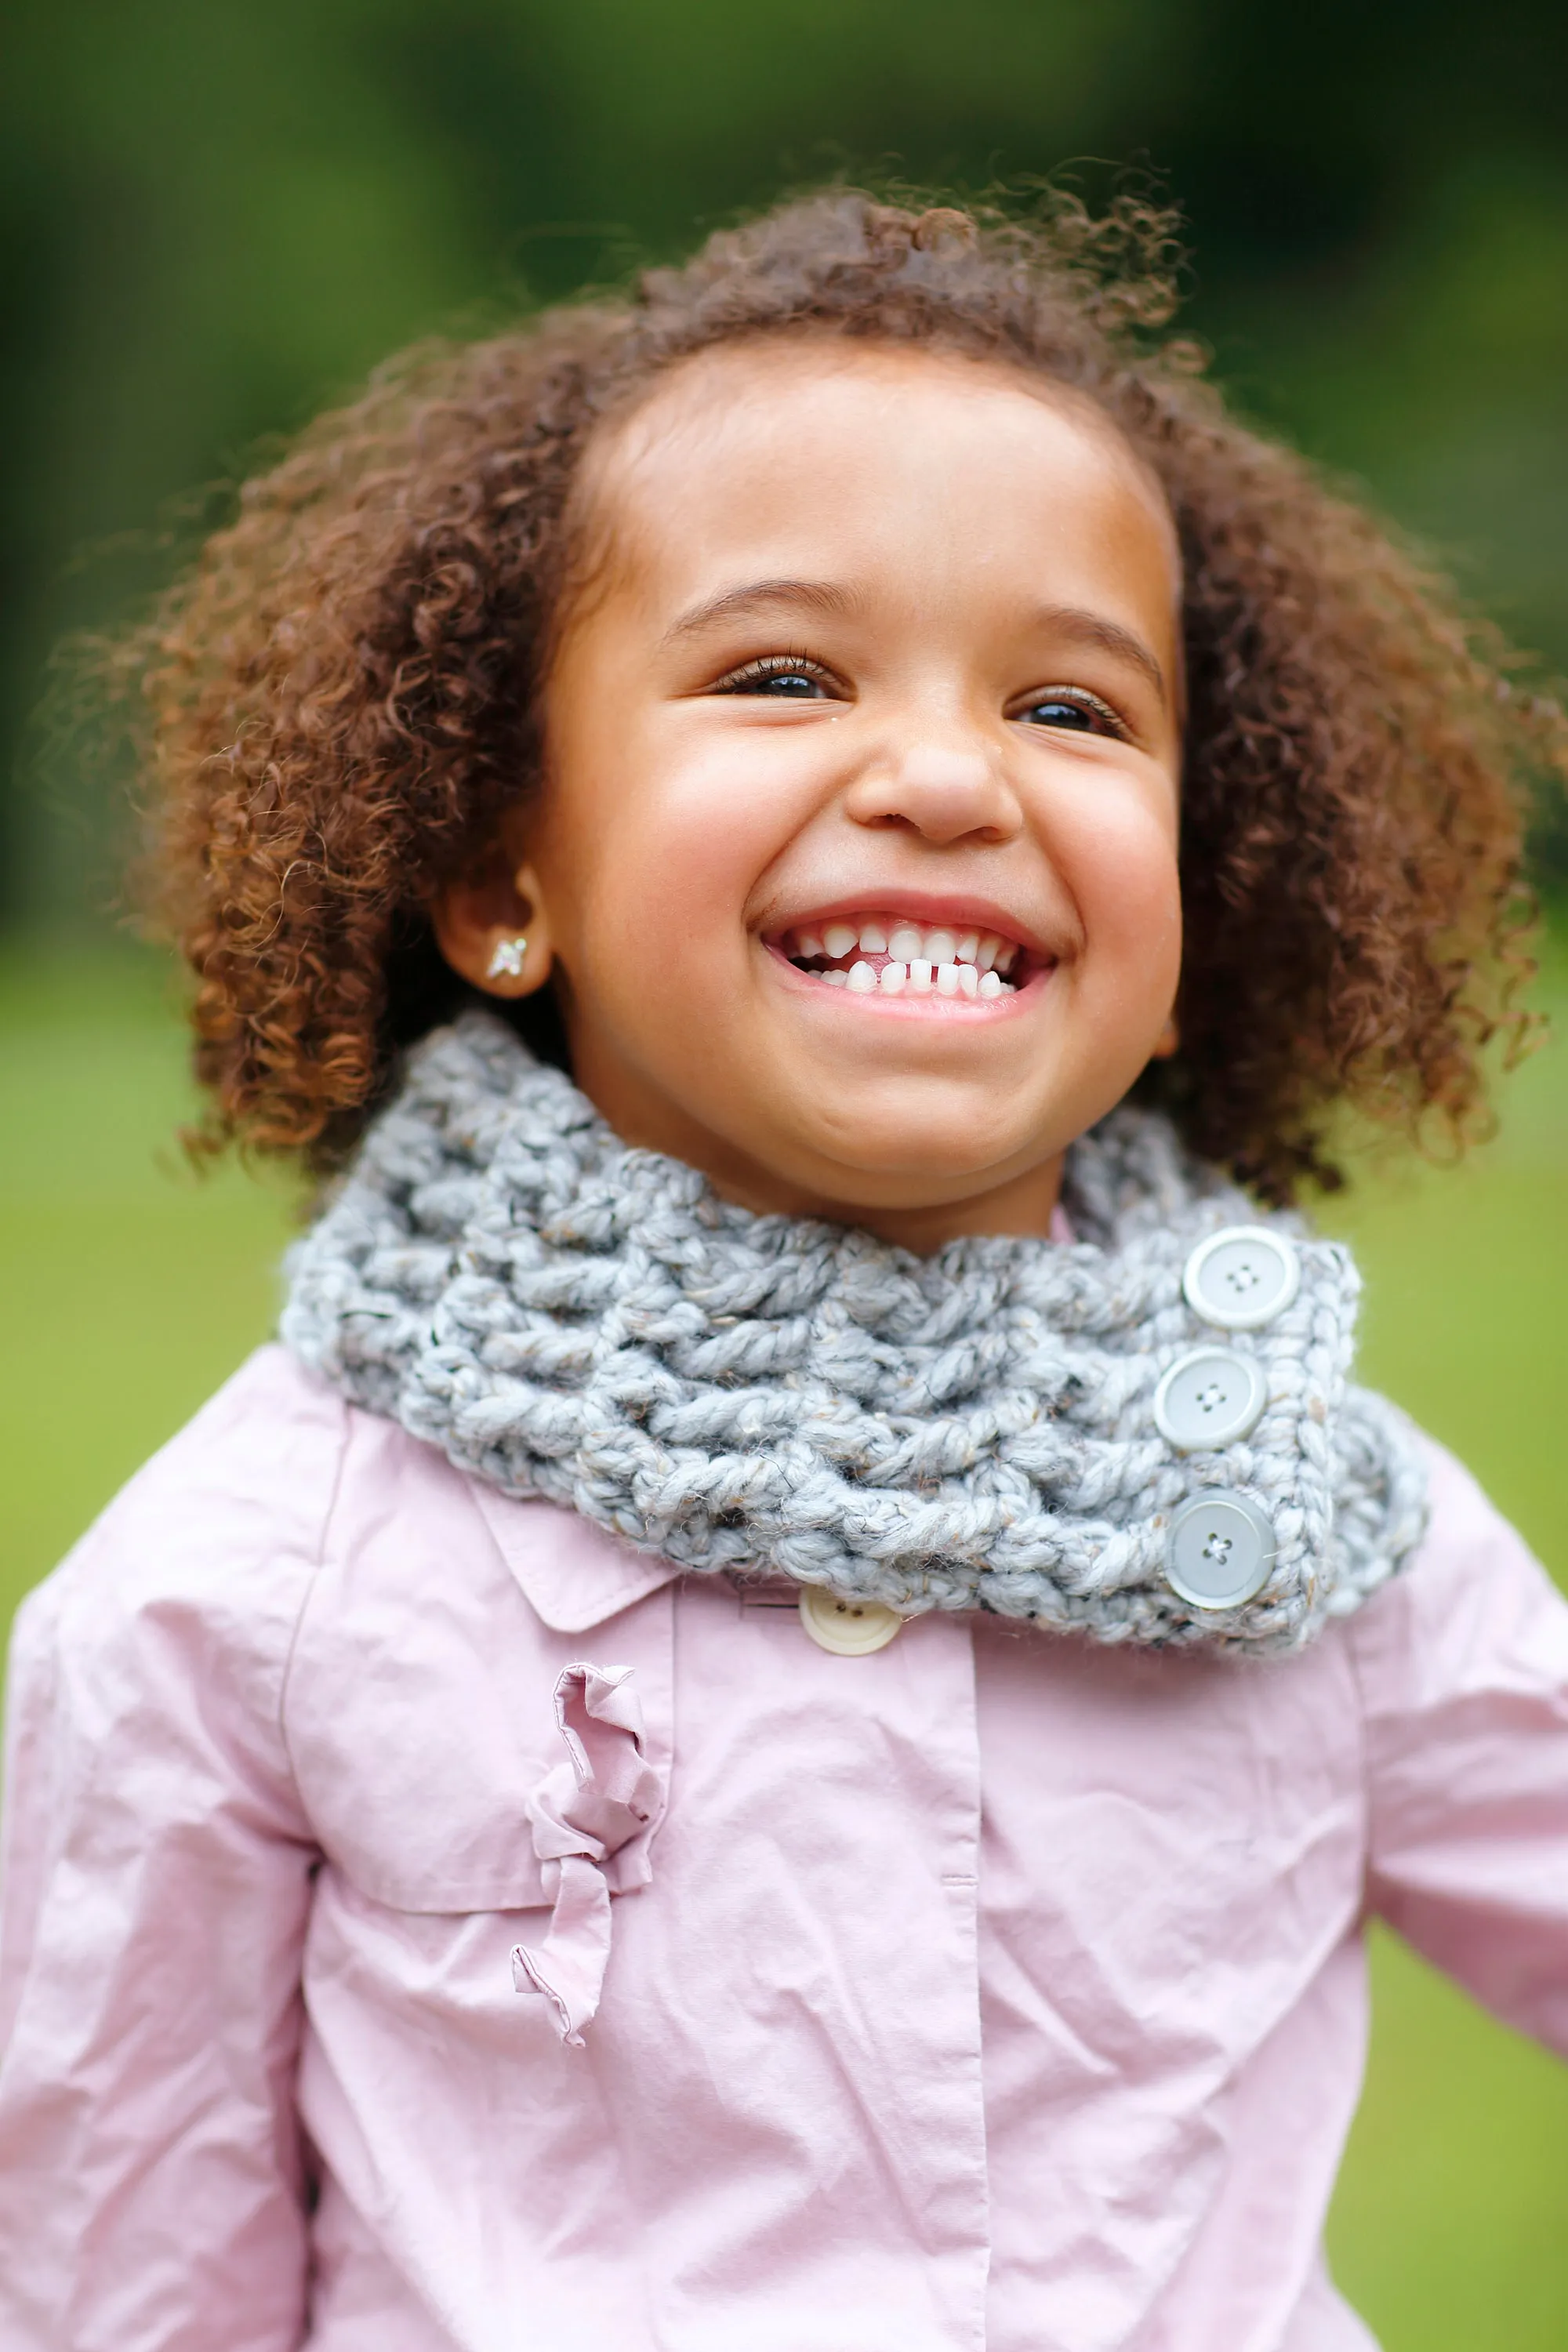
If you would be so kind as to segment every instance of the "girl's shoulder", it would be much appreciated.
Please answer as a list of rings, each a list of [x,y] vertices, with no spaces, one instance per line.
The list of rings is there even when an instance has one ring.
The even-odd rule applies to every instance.
[[[161,1752],[171,1725],[212,1726],[258,1766],[282,1770],[276,1732],[289,1647],[320,1556],[347,1443],[349,1413],[342,1401],[276,1346],[260,1349],[110,1503],[65,1559],[20,1605],[9,1646],[7,1734],[14,1742],[41,1707],[72,1727],[72,1750]]]
[[[113,1498],[53,1574],[23,1605],[23,1617],[47,1612],[103,1622],[150,1610],[170,1621],[242,1609],[261,1591],[290,1586],[319,1558],[347,1442],[349,1410],[342,1399],[277,1345],[260,1348]]]
[[[1434,1707],[1463,1706],[1467,1696],[1502,1693],[1512,1682],[1536,1690],[1548,1682],[1568,1693],[1568,1604],[1524,1539],[1461,1462],[1436,1440],[1420,1433],[1428,1476],[1429,1515],[1426,1534],[1410,1563],[1351,1618],[1346,1628],[1366,1714],[1374,1729],[1382,1717],[1417,1718]]]

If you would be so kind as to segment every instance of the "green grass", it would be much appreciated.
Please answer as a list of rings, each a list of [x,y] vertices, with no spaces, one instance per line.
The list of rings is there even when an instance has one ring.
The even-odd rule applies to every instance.
[[[291,1204],[286,1189],[232,1171],[203,1179],[186,1171],[171,1139],[188,1108],[176,1021],[157,966],[87,950],[0,958],[0,1292],[8,1306],[10,1342],[0,1360],[0,1617],[54,1561],[135,1466],[186,1418],[269,1328]],[[1392,2352],[1560,2352],[1568,2340],[1568,2073],[1487,2019],[1386,1936],[1373,1949],[1376,2020],[1368,2084],[1334,2210],[1330,2241],[1335,2273]],[[1502,1136],[1462,1168],[1370,1180],[1325,1220],[1354,1239],[1368,1284],[1363,1370],[1464,1456],[1559,1577],[1568,1576],[1568,1479],[1563,1473],[1568,1309],[1568,1046],[1561,1037],[1505,1087]],[[1568,964],[1558,961],[1545,992],[1568,1016]]]
[[[177,1031],[159,971],[139,960],[85,953],[79,959],[15,956],[0,963],[0,1276],[12,1339],[0,1357],[0,1607],[5,1617],[144,1458],[179,1427],[268,1328],[274,1312],[276,1265],[289,1223],[286,1193],[232,1171],[200,1179],[184,1165],[174,1132],[190,1110]]]

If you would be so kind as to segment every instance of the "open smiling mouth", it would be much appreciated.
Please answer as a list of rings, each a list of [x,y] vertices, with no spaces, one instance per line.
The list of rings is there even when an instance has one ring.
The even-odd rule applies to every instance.
[[[908,918],[872,914],[838,916],[819,925],[805,924],[777,934],[768,944],[797,970],[828,986],[861,995],[930,997],[957,1001],[992,1002],[1015,997],[1036,973],[1049,968],[1016,940],[992,930],[915,923]]]

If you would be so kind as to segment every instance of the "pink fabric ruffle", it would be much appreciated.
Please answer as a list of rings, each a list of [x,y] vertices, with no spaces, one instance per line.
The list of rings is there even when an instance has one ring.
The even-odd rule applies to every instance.
[[[665,1794],[665,1775],[647,1757],[642,1711],[630,1667],[607,1668],[582,1662],[564,1667],[555,1685],[554,1709],[568,1757],[547,1772],[529,1803],[535,1847],[553,1906],[549,1930],[538,1948],[517,1945],[510,1955],[516,1989],[541,1994],[552,2004],[560,2038],[570,2047],[584,2047],[583,2031],[597,2011],[611,1944],[611,1891],[603,1865],[657,1818]]]

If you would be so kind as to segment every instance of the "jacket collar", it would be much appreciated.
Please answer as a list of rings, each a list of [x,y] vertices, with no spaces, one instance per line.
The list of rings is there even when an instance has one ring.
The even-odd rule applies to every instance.
[[[545,1501],[511,1499],[476,1477],[468,1479],[469,1491],[508,1566],[535,1612],[551,1630],[570,1634],[590,1631],[668,1583],[681,1573],[677,1565],[662,1556],[634,1549],[575,1513]]]

